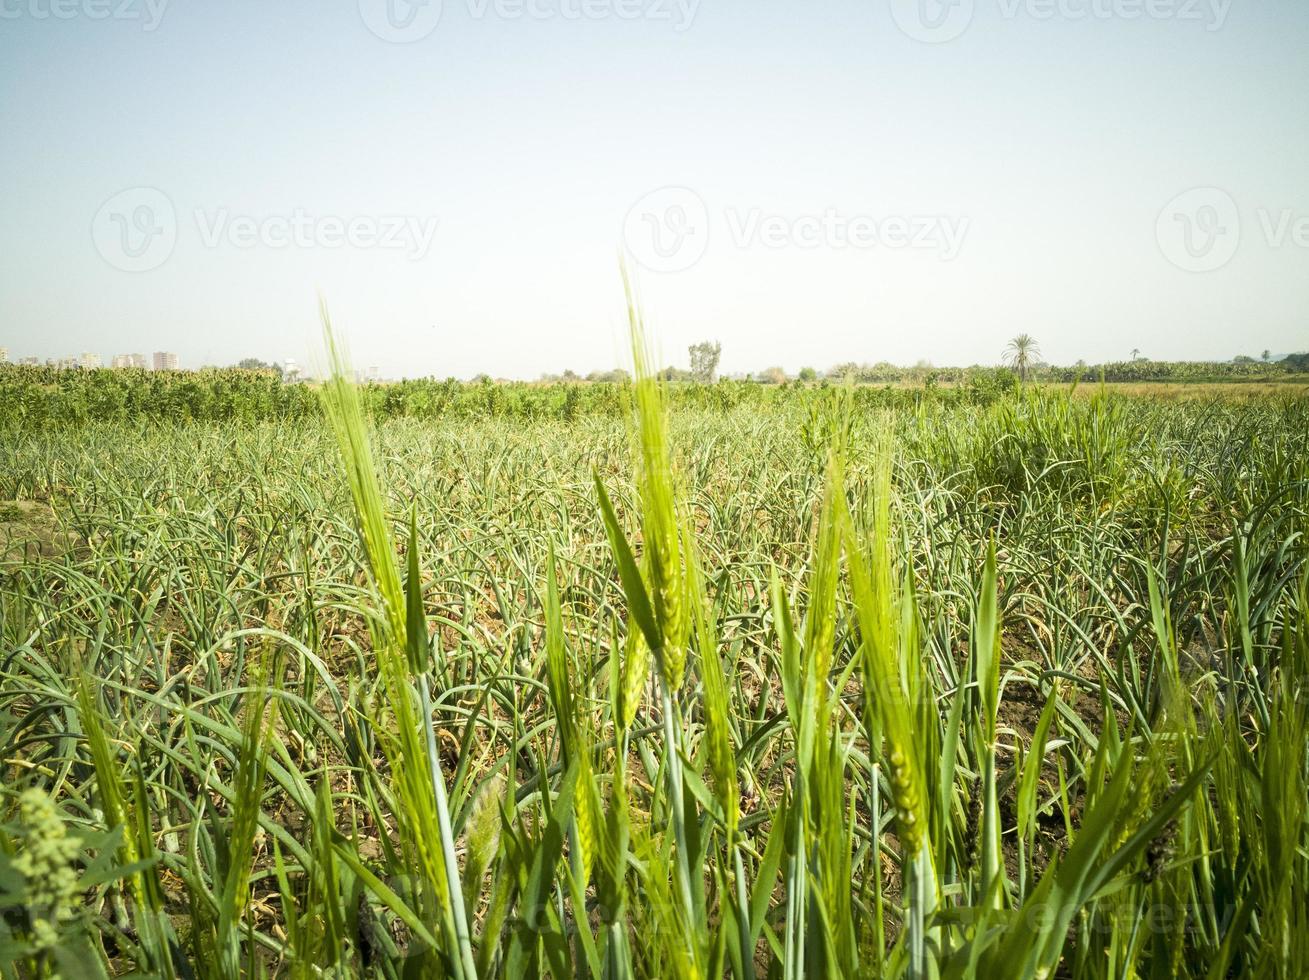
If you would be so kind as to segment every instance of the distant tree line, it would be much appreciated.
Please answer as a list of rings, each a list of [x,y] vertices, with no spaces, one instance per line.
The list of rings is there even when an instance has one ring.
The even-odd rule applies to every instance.
[[[549,384],[586,382],[591,383],[622,383],[630,381],[631,377],[630,373],[622,369],[614,369],[606,371],[593,371],[583,376],[571,370],[566,370],[558,374],[543,373],[540,378],[540,382]]]
[[[145,421],[293,421],[320,417],[321,407],[315,386],[283,383],[275,373],[227,368],[162,373],[137,370],[63,370],[41,366],[0,365],[0,427],[58,426]],[[576,420],[586,417],[620,417],[631,410],[629,381],[507,382],[425,378],[360,386],[366,409],[376,418],[462,419],[483,418]],[[798,405],[810,404],[834,383],[821,379],[815,384],[793,381],[775,385],[726,378],[709,384],[682,382],[669,385],[673,406],[725,411],[744,405],[792,401]],[[1016,376],[1006,369],[978,369],[969,373],[965,383],[952,388],[863,386],[854,389],[857,404],[893,406],[932,398],[947,402],[989,403],[1015,388]]]
[[[0,426],[50,425],[139,420],[292,420],[319,416],[321,409],[314,386],[285,383],[275,370],[226,368],[171,372],[124,369],[64,370],[48,366],[1,364],[0,369]],[[870,365],[850,363],[835,366],[823,375],[804,367],[793,380],[777,367],[748,378],[694,383],[689,371],[667,370],[673,405],[725,410],[766,399],[808,399],[808,392],[848,381],[855,383],[859,401],[880,404],[912,403],[928,397],[946,402],[985,403],[1004,396],[1019,385],[1019,374],[1012,369],[977,366],[967,368],[901,367],[884,363]],[[428,378],[367,384],[362,387],[367,408],[379,418],[507,418],[571,420],[589,416],[619,416],[630,409],[630,380],[624,371],[555,377],[545,382],[495,382],[486,377],[469,382]],[[1298,354],[1280,361],[1200,362],[1162,362],[1139,359],[1105,365],[1061,367],[1029,363],[1028,379],[1037,382],[1211,382],[1274,379],[1309,373],[1309,355]]]
[[[1006,352],[1006,361],[1020,378],[1025,373],[1028,379],[1037,382],[1105,381],[1112,383],[1137,382],[1166,382],[1185,383],[1266,380],[1309,374],[1309,354],[1303,353],[1288,356],[1279,361],[1263,361],[1252,358],[1238,358],[1231,361],[1156,361],[1142,358],[1094,365],[1080,363],[1070,366],[1057,366],[1033,361],[1031,351]],[[926,364],[907,367],[881,362],[871,364],[847,362],[832,367],[821,375],[812,368],[802,368],[795,377],[803,382],[850,379],[859,384],[961,384],[977,374],[991,369],[983,366],[959,367],[936,367]],[[749,376],[755,381],[772,382],[789,380],[781,368],[770,368]]]
[[[1095,380],[1102,378],[1109,382],[1214,382],[1269,379],[1309,373],[1309,354],[1301,353],[1288,356],[1279,361],[1266,361],[1244,358],[1218,362],[1174,361],[1156,361],[1142,358],[1093,366],[1082,364],[1069,367],[1042,365],[1033,371],[1033,379],[1050,381]]]
[[[280,377],[284,375],[284,369],[281,364],[274,362],[265,362],[260,359],[251,357],[241,359],[236,366],[239,370],[252,371],[260,371],[275,374]]]

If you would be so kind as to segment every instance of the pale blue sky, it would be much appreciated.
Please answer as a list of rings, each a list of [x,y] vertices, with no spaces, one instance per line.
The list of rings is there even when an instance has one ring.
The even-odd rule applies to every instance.
[[[376,363],[384,375],[526,376],[624,363],[618,250],[629,248],[660,347],[675,364],[698,338],[720,338],[725,372],[855,361],[996,362],[1008,336],[1029,331],[1052,362],[1125,358],[1133,347],[1160,358],[1217,358],[1309,348],[1309,4],[1296,0],[976,0],[891,2],[699,0],[446,0],[434,28],[417,9],[418,40],[391,44],[384,0],[225,2],[119,0],[0,0],[0,342],[12,356],[178,350],[184,367],[254,357],[310,361],[318,345],[315,291],[321,287],[361,366]],[[949,41],[923,42],[939,11]],[[672,258],[649,251],[657,227],[667,248]]]

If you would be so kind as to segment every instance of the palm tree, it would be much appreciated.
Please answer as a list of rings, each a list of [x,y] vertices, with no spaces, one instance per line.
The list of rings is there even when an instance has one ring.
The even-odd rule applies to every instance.
[[[1131,352],[1131,357],[1132,361],[1138,360],[1140,355],[1140,348],[1133,348]]]
[[[1018,372],[1021,381],[1026,382],[1028,370],[1040,355],[1039,344],[1029,335],[1023,332],[1011,340],[1005,350],[1004,355],[1005,362]]]

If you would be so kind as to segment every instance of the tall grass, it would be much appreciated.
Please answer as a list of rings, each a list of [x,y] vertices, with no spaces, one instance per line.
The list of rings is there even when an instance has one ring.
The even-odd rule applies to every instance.
[[[1303,519],[1309,504],[1309,415],[1299,401],[1169,403],[1028,389],[986,406],[929,402],[877,410],[856,390],[814,389],[739,413],[671,408],[629,288],[634,377],[626,420],[373,424],[324,310],[331,376],[321,395],[328,426],[207,425],[49,434],[15,428],[0,474],[0,497],[49,498],[80,547],[6,568],[0,591],[0,800],[0,975],[330,976],[935,977],[1303,976],[1309,973],[1309,755],[1309,589]]]

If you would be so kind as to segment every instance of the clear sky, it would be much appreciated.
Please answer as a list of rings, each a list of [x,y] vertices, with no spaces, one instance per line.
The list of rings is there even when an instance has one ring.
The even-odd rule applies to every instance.
[[[223,0],[0,0],[0,343],[11,356],[176,350],[187,367],[251,357],[312,362],[319,345],[315,292],[321,288],[361,367],[376,364],[384,375],[527,376],[625,364],[618,254],[627,251],[665,359],[685,364],[687,343],[719,338],[724,372],[857,361],[995,363],[1012,334],[1030,332],[1053,363],[1146,357],[1207,359],[1309,348],[1309,4],[1301,0],[554,0]]]

